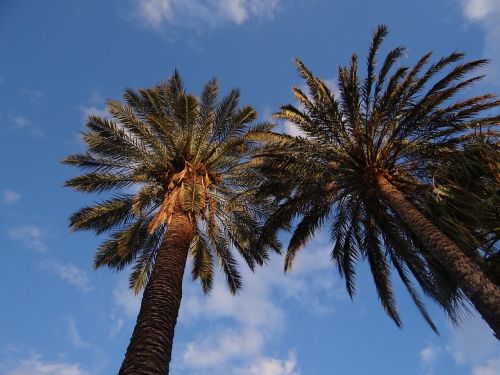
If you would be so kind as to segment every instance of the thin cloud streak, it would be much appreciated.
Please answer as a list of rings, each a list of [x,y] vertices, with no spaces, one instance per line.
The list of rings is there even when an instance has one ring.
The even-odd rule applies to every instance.
[[[55,275],[77,288],[79,290],[86,293],[91,292],[94,288],[91,284],[90,280],[86,272],[80,269],[71,263],[63,264],[53,259],[51,260],[42,262],[41,267],[50,273]]]
[[[90,348],[92,346],[91,345],[82,339],[78,330],[76,326],[76,323],[74,319],[70,318],[67,319],[68,336],[72,344],[75,348],[80,349]]]
[[[6,375],[91,375],[90,373],[82,369],[79,364],[63,362],[46,362],[39,356],[35,356],[27,359],[21,360],[17,366],[7,372]]]
[[[38,226],[34,225],[25,225],[11,228],[7,230],[7,236],[11,239],[22,244],[22,245],[39,253],[43,253],[48,250],[45,241],[46,241],[47,233],[43,229]]]
[[[32,137],[37,138],[44,138],[44,133],[34,124],[33,124],[31,120],[24,116],[16,114],[16,115],[11,114],[8,117],[10,124],[10,128],[16,130],[27,130]]]

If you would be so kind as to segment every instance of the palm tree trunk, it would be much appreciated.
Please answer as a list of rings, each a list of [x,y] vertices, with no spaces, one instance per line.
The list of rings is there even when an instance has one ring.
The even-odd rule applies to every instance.
[[[194,223],[185,212],[179,210],[173,213],[166,234],[160,247],[151,277],[145,289],[136,323],[119,375],[165,375],[169,373],[169,365],[171,357],[174,332],[182,297],[182,282],[190,244],[194,234]]]
[[[462,290],[495,333],[496,338],[500,340],[500,291],[468,257],[444,234],[429,220],[395,187],[383,176],[379,176],[377,181],[380,195],[398,215],[423,244],[434,258],[446,269],[457,284]]]

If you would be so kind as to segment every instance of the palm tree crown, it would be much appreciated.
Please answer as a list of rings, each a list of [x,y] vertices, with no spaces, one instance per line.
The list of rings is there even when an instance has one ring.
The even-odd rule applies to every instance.
[[[174,326],[180,301],[182,278],[188,247],[190,252],[193,279],[199,279],[205,293],[212,289],[215,258],[225,275],[231,292],[236,293],[241,286],[241,280],[231,248],[235,248],[251,268],[266,261],[268,249],[279,251],[279,242],[272,235],[264,241],[258,238],[262,219],[267,215],[270,206],[264,201],[258,202],[241,193],[257,183],[246,164],[256,144],[247,137],[253,132],[271,130],[270,124],[250,125],[256,118],[256,111],[249,106],[239,107],[239,90],[234,90],[221,101],[217,103],[218,87],[216,80],[208,82],[199,98],[185,92],[179,75],[176,71],[168,81],[149,89],[126,90],[123,96],[125,103],[114,100],[107,101],[107,108],[110,118],[90,116],[83,137],[88,152],[67,157],[64,162],[85,169],[86,173],[68,180],[65,185],[82,192],[120,191],[120,193],[90,207],[86,207],[71,215],[70,225],[73,230],[92,230],[98,234],[111,231],[108,238],[97,250],[94,261],[95,268],[106,266],[119,270],[131,264],[130,286],[138,293],[151,279],[158,264],[168,263],[171,256],[184,258],[162,270],[155,280],[158,287],[146,287],[136,329],[156,323],[140,316],[153,308],[165,309],[177,304],[172,314]],[[146,296],[162,294],[164,289],[176,291],[150,303],[145,302]],[[169,361],[169,357],[154,360],[161,365]],[[172,267],[176,273],[163,280],[165,273],[173,272]],[[179,279],[175,286],[167,286],[175,278]],[[144,355],[154,351],[144,346]],[[178,232],[186,232],[184,243]],[[129,374],[140,370],[131,366]],[[173,338],[173,327],[170,321],[169,329]],[[164,369],[155,368],[156,373],[163,373]],[[184,256],[184,244],[188,241]]]
[[[176,71],[168,82],[164,82],[152,89],[142,89],[137,93],[129,89],[124,92],[125,104],[115,100],[109,100],[106,107],[112,119],[90,116],[87,123],[88,131],[82,135],[89,152],[68,156],[64,162],[91,171],[67,181],[66,186],[85,192],[98,192],[126,188],[134,193],[123,193],[90,207],[86,207],[71,215],[70,225],[73,230],[92,230],[99,234],[116,229],[97,251],[94,262],[96,269],[104,265],[120,270],[134,261],[130,284],[137,293],[147,282],[160,243],[176,205],[189,213],[198,224],[191,248],[193,263],[193,277],[201,281],[204,291],[208,292],[212,288],[213,272],[213,259],[215,255],[225,274],[231,291],[235,293],[241,284],[235,261],[229,247],[233,244],[251,268],[265,260],[266,255],[263,247],[256,251],[256,234],[258,230],[258,220],[264,214],[263,207],[240,199],[237,195],[253,184],[242,167],[242,161],[249,156],[253,146],[245,137],[246,132],[269,129],[271,125],[263,124],[248,130],[248,124],[256,119],[256,111],[250,107],[238,108],[239,92],[235,89],[217,105],[218,86],[214,79],[205,86],[200,99],[185,92],[179,76]],[[277,242],[272,242],[272,248],[277,250]]]
[[[402,46],[391,50],[376,74],[376,56],[388,29],[381,25],[374,34],[367,58],[367,77],[361,81],[358,75],[358,57],[353,55],[349,66],[338,68],[338,92],[332,92],[324,81],[314,76],[300,60],[296,60],[298,71],[307,84],[308,93],[297,87],[292,87],[299,106],[285,105],[274,116],[297,125],[303,135],[296,137],[268,132],[255,135],[256,139],[268,141],[254,162],[266,177],[257,194],[274,196],[280,204],[279,209],[267,221],[264,232],[266,236],[280,229],[288,229],[296,218],[300,219],[291,236],[285,261],[285,271],[292,266],[297,251],[303,247],[316,230],[328,221],[334,246],[330,256],[345,280],[347,290],[351,297],[355,294],[355,264],[362,259],[368,260],[379,297],[385,310],[398,326],[402,323],[396,308],[390,276],[392,265],[426,320],[435,329],[411,281],[410,273],[426,294],[438,302],[456,323],[464,307],[462,293],[444,265],[430,255],[429,248],[387,198],[389,193],[397,194],[414,207],[421,208],[427,192],[433,189],[433,178],[438,167],[457,153],[464,142],[475,135],[468,130],[499,123],[500,116],[479,116],[485,111],[500,105],[493,95],[484,95],[449,103],[449,99],[482,77],[468,77],[469,73],[484,65],[487,60],[477,60],[457,65],[441,78],[435,78],[446,67],[462,59],[463,54],[455,52],[431,65],[421,74],[431,55],[426,53],[412,68],[397,64],[406,51]]]

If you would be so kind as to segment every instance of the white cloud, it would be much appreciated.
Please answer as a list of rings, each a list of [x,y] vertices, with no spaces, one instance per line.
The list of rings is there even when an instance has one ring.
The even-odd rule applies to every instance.
[[[500,345],[493,335],[491,330],[479,315],[475,314],[465,321],[462,327],[456,328],[449,325],[449,333],[446,344],[442,346],[437,346],[430,344],[419,352],[422,366],[421,374],[430,375],[435,374],[435,367],[442,358],[452,358],[456,366],[463,371],[469,370],[472,375],[487,375],[500,374]]]
[[[146,23],[152,27],[157,28],[161,26],[165,22],[170,21],[173,15],[171,0],[142,0],[137,3],[137,9],[141,18],[143,18]]]
[[[475,367],[473,370],[473,375],[496,375],[500,374],[500,355],[498,358],[494,358],[487,361],[485,365]]]
[[[13,369],[6,373],[6,375],[90,375],[90,373],[82,369],[79,364],[60,362],[45,362],[39,357],[35,357],[23,360]]]
[[[435,362],[438,357],[440,352],[439,348],[432,345],[429,345],[420,351],[419,356],[420,354],[421,361],[425,364],[431,364],[431,363]]]
[[[434,374],[434,366],[437,360],[440,356],[442,352],[441,348],[433,345],[429,345],[422,349],[419,354],[422,365],[422,374],[429,375]]]
[[[267,344],[279,337],[286,325],[286,315],[281,303],[291,299],[304,307],[305,314],[323,314],[332,312],[334,303],[338,297],[338,288],[333,282],[332,265],[329,259],[329,249],[323,236],[319,235],[297,257],[297,262],[294,272],[284,276],[282,257],[273,257],[265,267],[253,273],[241,266],[244,286],[238,295],[234,296],[227,291],[223,277],[219,274],[216,278],[213,293],[208,296],[203,296],[198,285],[186,282],[179,320],[181,324],[189,325],[198,320],[211,322],[208,327],[223,320],[226,329],[212,328],[200,333],[198,337],[184,346],[181,366],[199,369],[210,369],[209,373],[234,373],[229,368],[251,369],[257,369],[266,364],[272,369],[284,367],[285,361],[266,358],[263,354]],[[295,374],[290,372],[275,372],[279,374]]]
[[[227,289],[223,275],[217,273],[213,292],[208,296],[204,296],[198,283],[193,283],[187,270],[185,277],[182,304],[177,325],[204,327],[190,332],[196,332],[196,336],[186,342],[178,342],[174,347],[177,353],[174,357],[173,367],[182,371],[201,373],[253,374],[259,369],[269,369],[268,374],[296,375],[296,358],[293,354],[287,359],[265,357],[266,345],[278,338],[286,326],[285,311],[281,304],[287,300],[292,300],[299,303],[307,314],[323,314],[332,312],[334,303],[338,300],[338,287],[333,281],[333,268],[329,258],[328,240],[320,235],[314,240],[298,255],[296,267],[290,275],[283,275],[283,257],[274,256],[266,266],[253,273],[241,264],[241,270],[244,282],[243,289],[234,297]],[[127,277],[121,277],[113,292],[115,307],[111,313],[110,336],[116,336],[122,329],[124,322],[135,320],[140,307],[141,296],[135,296],[128,286]]]
[[[37,252],[42,253],[46,251],[47,247],[45,243],[45,240],[47,236],[44,230],[39,227],[35,225],[27,225],[25,226],[21,226],[8,229],[7,236],[12,239],[19,242],[25,246]]]
[[[494,354],[500,351],[500,347],[491,330],[488,325],[484,322],[480,316],[475,315],[463,323],[462,327],[455,329],[450,339],[446,349],[452,356],[457,364],[472,364],[474,365],[482,363],[487,359],[491,358]]]
[[[50,260],[42,263],[42,268],[56,275],[69,283],[74,286],[78,289],[83,292],[89,292],[94,289],[86,272],[80,269],[71,263],[63,264],[55,260]]]
[[[71,318],[67,319],[68,336],[73,346],[78,349],[86,348],[90,348],[92,346],[91,345],[82,339],[77,329],[75,320]]]
[[[463,0],[462,2],[464,15],[470,20],[476,21],[480,21],[486,19],[490,15],[500,10],[500,3],[496,0]]]
[[[231,329],[227,329],[199,342],[192,342],[188,344],[182,358],[185,364],[192,368],[212,368],[228,362],[234,359],[247,358],[257,355],[261,351],[263,344],[263,335],[258,330],[252,329],[248,329],[243,332],[237,332]]]
[[[227,23],[242,24],[251,18],[269,18],[273,16],[278,9],[281,0],[170,0],[140,0],[134,3],[134,13],[138,17],[148,26],[154,29],[160,29],[165,26],[184,27],[199,29],[206,27],[215,27]]]
[[[500,85],[500,22],[497,21],[500,19],[500,1],[496,0],[460,0],[464,17],[470,22],[478,24],[484,31],[484,56],[493,60],[487,70],[488,78],[494,81],[495,85]]]
[[[13,204],[19,201],[21,197],[21,195],[17,192],[12,190],[6,189],[5,188],[2,192],[2,202],[6,204]]]
[[[248,367],[237,371],[236,374],[239,375],[300,375],[296,368],[296,357],[294,353],[290,353],[289,357],[284,360],[276,358],[261,358],[257,361]]]

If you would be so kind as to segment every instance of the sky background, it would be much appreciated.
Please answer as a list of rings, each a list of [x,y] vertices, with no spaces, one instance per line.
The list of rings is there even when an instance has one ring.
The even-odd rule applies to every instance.
[[[102,239],[87,233],[69,233],[66,219],[75,210],[100,198],[62,189],[63,182],[78,172],[59,163],[66,155],[84,150],[79,135],[88,114],[103,114],[105,98],[119,98],[124,87],[148,87],[167,77],[178,67],[189,91],[199,93],[204,83],[214,76],[219,77],[222,94],[236,86],[242,90],[242,103],[254,106],[264,121],[282,104],[294,101],[289,87],[301,84],[293,64],[293,57],[300,57],[314,73],[333,83],[338,65],[348,63],[351,52],[357,52],[364,62],[371,34],[379,23],[386,23],[392,31],[382,50],[402,44],[408,47],[407,65],[413,63],[426,52],[433,49],[436,58],[458,49],[467,52],[470,59],[485,57],[493,59],[484,82],[468,91],[469,96],[486,91],[500,92],[500,0],[377,0],[142,0],[130,1],[48,0],[44,1],[0,0],[0,286],[0,375],[100,375],[117,373],[135,322],[140,301],[127,290],[127,272],[116,273],[106,270],[92,271],[93,252]],[[432,333],[396,279],[397,298],[405,328],[399,330],[381,309],[366,265],[360,266],[357,295],[352,303],[347,296],[343,284],[328,258],[331,246],[325,233],[320,233],[299,255],[294,273],[283,276],[281,258],[273,258],[268,266],[252,274],[243,268],[244,288],[238,297],[231,297],[220,276],[210,297],[203,296],[199,285],[192,282],[187,271],[179,321],[176,330],[171,374],[205,374],[264,375],[388,374],[428,375],[449,374],[500,375],[500,346],[484,323],[474,315],[460,329],[453,328],[437,306],[427,303],[442,335]]]

